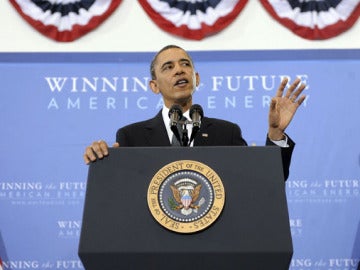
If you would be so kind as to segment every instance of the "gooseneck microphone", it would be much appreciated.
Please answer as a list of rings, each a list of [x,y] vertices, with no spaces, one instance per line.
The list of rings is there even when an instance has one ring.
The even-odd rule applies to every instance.
[[[178,128],[178,124],[180,124],[179,122],[182,117],[182,110],[180,106],[176,104],[174,104],[170,109],[168,115],[170,119],[170,127],[176,138],[179,142],[181,146],[182,145]]]
[[[190,114],[190,118],[192,119],[192,124],[193,126],[189,144],[192,142],[200,128],[201,124],[201,120],[203,117],[204,116],[202,107],[200,105],[196,104],[195,104],[191,106],[189,114]]]

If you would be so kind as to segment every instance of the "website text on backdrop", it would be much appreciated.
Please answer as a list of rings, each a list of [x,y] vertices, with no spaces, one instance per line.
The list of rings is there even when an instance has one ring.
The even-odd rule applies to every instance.
[[[127,146],[170,146],[174,135],[173,130],[170,126],[169,112],[173,105],[179,105],[184,115],[191,123],[190,109],[193,105],[193,95],[200,82],[200,75],[196,70],[191,56],[181,47],[174,45],[169,45],[164,47],[156,54],[151,63],[150,68],[151,79],[149,85],[154,94],[161,94],[164,102],[163,108],[155,117],[145,121],[134,123],[119,129],[116,134],[116,141],[112,147]],[[305,95],[301,95],[306,86],[297,78],[291,83],[286,91],[284,91],[288,84],[288,79],[284,78],[270,104],[268,120],[268,131],[265,145],[277,145],[281,147],[282,160],[285,180],[288,176],[291,157],[295,144],[285,132],[286,129],[292,120],[298,108],[305,99]],[[201,126],[190,146],[246,146],[247,142],[242,136],[241,129],[237,124],[227,121],[213,118],[203,117],[201,121]],[[108,155],[108,145],[103,139],[94,142],[86,148],[83,157],[86,164]],[[191,137],[193,125],[189,124],[184,126]]]

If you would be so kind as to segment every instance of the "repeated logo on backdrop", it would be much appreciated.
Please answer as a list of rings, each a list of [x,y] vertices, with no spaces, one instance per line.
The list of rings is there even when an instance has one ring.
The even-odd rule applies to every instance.
[[[287,189],[287,195],[289,203],[308,203],[313,204],[344,203],[354,201],[360,198],[360,179],[327,179],[319,180],[313,179],[299,180],[290,180],[286,183]]]
[[[43,182],[39,181],[35,182],[26,182],[22,181],[16,182],[9,181],[5,182],[0,182],[0,199],[4,205],[7,204],[14,206],[81,206],[85,197],[86,183],[82,182]]]

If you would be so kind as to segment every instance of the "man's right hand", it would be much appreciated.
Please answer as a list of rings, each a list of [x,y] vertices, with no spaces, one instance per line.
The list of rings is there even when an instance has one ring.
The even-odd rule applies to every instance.
[[[108,148],[109,148],[107,144],[104,140],[100,140],[92,143],[90,146],[86,147],[85,152],[83,156],[85,163],[88,164],[91,162],[97,161],[96,160],[97,158],[102,159],[103,157],[108,155]],[[119,145],[118,143],[114,143],[113,147],[119,147]]]

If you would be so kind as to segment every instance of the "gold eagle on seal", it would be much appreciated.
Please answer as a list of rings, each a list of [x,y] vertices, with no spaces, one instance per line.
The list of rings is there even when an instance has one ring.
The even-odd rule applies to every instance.
[[[202,185],[197,183],[193,180],[187,178],[178,181],[173,185],[169,185],[172,191],[173,197],[178,205],[173,207],[174,210],[181,210],[181,214],[188,215],[192,212],[192,209],[198,210],[206,199],[202,198],[197,206],[195,203],[199,198]]]

